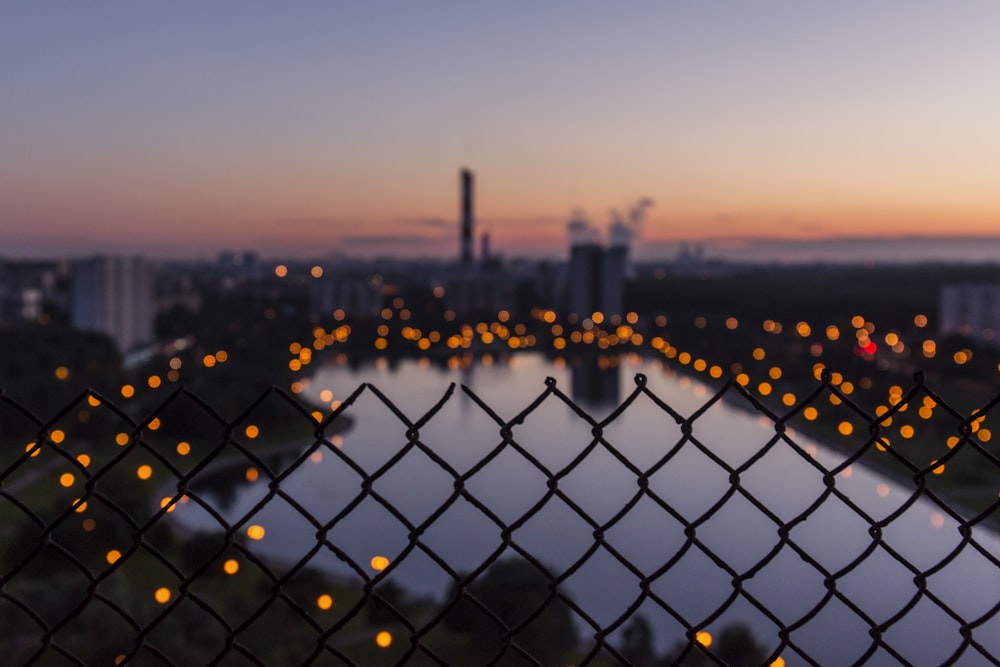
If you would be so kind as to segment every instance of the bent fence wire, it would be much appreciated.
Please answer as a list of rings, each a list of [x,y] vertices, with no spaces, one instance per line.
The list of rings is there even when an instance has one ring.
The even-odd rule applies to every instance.
[[[2,395],[3,456],[0,477],[0,649],[4,664],[348,664],[700,665],[705,664],[1000,664],[1000,564],[994,532],[1000,461],[990,446],[985,420],[1000,396],[970,415],[953,409],[920,378],[873,416],[826,378],[806,397],[779,412],[731,380],[694,413],[681,414],[650,390],[640,374],[631,393],[612,413],[597,421],[550,380],[538,396],[512,417],[499,415],[468,388],[451,386],[431,409],[414,420],[372,385],[361,384],[330,414],[314,413],[279,388],[271,388],[234,420],[224,419],[204,400],[182,389],[140,418],[91,390],[47,420]],[[474,460],[456,460],[432,432],[436,416],[460,400],[490,426]],[[743,403],[763,426],[756,431],[740,426],[743,449],[729,450],[702,424],[722,399]],[[851,446],[820,451],[797,430],[812,405],[841,409],[851,427],[829,432]],[[640,450],[615,438],[617,425],[641,404],[663,418]],[[381,443],[352,440],[353,414],[362,399],[382,408]],[[908,407],[939,423],[923,450],[898,424]],[[561,409],[583,430],[547,435],[569,453],[559,460],[539,446],[537,434],[562,428],[546,415]],[[529,477],[539,482],[532,492],[520,482]]]

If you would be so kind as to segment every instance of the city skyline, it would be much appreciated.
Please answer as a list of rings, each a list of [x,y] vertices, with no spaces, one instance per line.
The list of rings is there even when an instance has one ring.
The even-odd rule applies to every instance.
[[[0,83],[7,92],[0,130],[0,247],[7,258],[121,252],[167,257],[211,256],[223,248],[258,250],[266,256],[377,255],[456,257],[460,216],[455,175],[464,164],[476,173],[476,232],[489,231],[492,247],[501,254],[566,255],[569,215],[581,208],[597,228],[644,196],[657,202],[645,219],[636,256],[672,253],[683,242],[822,258],[861,238],[873,253],[893,251],[886,239],[947,236],[972,251],[997,234],[1000,131],[993,120],[1000,108],[1000,90],[990,77],[1000,49],[990,30],[1000,18],[1000,7],[983,1],[964,5],[962,13],[928,2],[847,3],[817,8],[782,1],[767,7],[680,5],[626,7],[583,4],[465,6],[442,3],[311,6],[297,13],[256,4],[231,7],[15,5],[0,8]],[[916,260],[942,252],[940,244],[909,242],[895,249]]]

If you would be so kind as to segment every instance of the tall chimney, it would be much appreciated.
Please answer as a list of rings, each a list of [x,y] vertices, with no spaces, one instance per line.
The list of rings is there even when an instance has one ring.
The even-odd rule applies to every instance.
[[[473,260],[473,228],[474,224],[473,211],[473,172],[467,168],[463,168],[460,173],[461,189],[461,210],[462,214],[461,229],[461,260],[463,264],[470,265]]]
[[[491,254],[490,243],[490,235],[488,231],[484,231],[480,236],[481,246],[481,262],[485,262],[490,259]]]

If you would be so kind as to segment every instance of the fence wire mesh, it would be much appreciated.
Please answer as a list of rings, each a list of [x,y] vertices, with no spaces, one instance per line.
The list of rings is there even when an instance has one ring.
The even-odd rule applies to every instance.
[[[0,644],[4,664],[324,665],[421,664],[585,665],[1000,664],[1000,562],[991,525],[997,518],[1000,465],[984,425],[1000,395],[968,416],[952,408],[919,377],[888,406],[871,415],[826,376],[810,394],[780,412],[732,380],[692,413],[684,415],[651,390],[640,373],[629,396],[599,421],[551,381],[514,417],[503,417],[469,388],[452,385],[431,408],[414,420],[372,384],[361,384],[332,411],[319,415],[279,388],[268,389],[236,419],[225,419],[201,398],[181,388],[139,419],[107,397],[88,390],[49,419],[38,417],[5,393],[0,400],[3,440],[0,480]],[[490,430],[472,459],[455,460],[429,435],[437,415],[457,401],[466,401]],[[733,458],[699,430],[707,413],[724,398],[749,406],[766,428],[745,435],[752,452]],[[819,402],[836,404],[855,424],[849,446],[823,458],[795,429]],[[931,409],[948,434],[932,461],[914,455],[889,428],[908,409]],[[356,405],[362,398],[384,407],[381,427],[393,433],[381,458],[369,456],[376,443],[343,444]],[[545,433],[553,404],[582,426],[566,458],[550,457],[524,429]],[[663,428],[642,443],[642,455],[615,437],[616,425],[641,402],[663,417]],[[853,472],[875,458],[892,483],[878,483],[879,510],[847,482]],[[776,479],[767,462],[778,455],[815,484],[799,491],[797,502],[774,501],[777,487],[797,486],[796,478]],[[692,463],[714,471],[715,485],[700,485],[698,504],[671,469]],[[922,547],[918,541],[928,534],[948,535],[943,548]],[[381,534],[395,534],[395,552],[374,551]],[[327,489],[331,503],[302,496],[302,488]],[[540,479],[538,495],[523,492],[520,478]],[[558,555],[537,547],[548,543],[574,543]],[[960,475],[971,469],[984,483],[973,489]],[[847,658],[831,659],[832,644],[848,644]],[[592,486],[583,492],[575,481],[585,468]],[[914,648],[933,635],[937,653]],[[490,474],[499,482],[500,492],[479,482]],[[497,507],[495,498],[514,498],[514,509]],[[781,599],[772,594],[783,586],[798,593]],[[611,497],[595,512],[594,497]]]

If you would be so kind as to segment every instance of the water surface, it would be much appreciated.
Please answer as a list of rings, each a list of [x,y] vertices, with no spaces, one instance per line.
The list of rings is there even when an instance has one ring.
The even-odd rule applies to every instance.
[[[437,554],[456,572],[470,572],[504,549],[501,524],[514,525],[512,543],[542,560],[556,575],[572,570],[564,589],[598,624],[611,624],[641,596],[640,577],[657,574],[648,587],[670,610],[646,599],[640,610],[655,627],[661,649],[681,638],[685,629],[675,616],[717,632],[731,623],[745,623],[769,650],[778,646],[778,624],[795,625],[834,590],[849,600],[832,599],[813,618],[791,632],[792,640],[825,665],[853,664],[871,647],[870,627],[858,613],[884,624],[912,604],[912,608],[883,637],[908,663],[942,664],[963,642],[955,615],[970,622],[985,615],[1000,601],[1000,571],[983,553],[1000,554],[1000,539],[978,527],[970,544],[963,540],[956,521],[940,507],[920,498],[889,524],[875,548],[870,527],[908,504],[914,489],[858,465],[845,469],[834,479],[837,492],[789,531],[790,543],[781,546],[780,524],[795,520],[828,492],[821,467],[836,468],[846,457],[790,430],[788,439],[778,438],[772,422],[727,402],[717,401],[696,419],[688,438],[674,416],[645,395],[599,429],[556,395],[550,395],[511,428],[512,443],[505,443],[500,424],[521,415],[546,389],[546,377],[600,424],[636,389],[635,375],[642,372],[651,391],[683,419],[695,414],[713,395],[705,385],[637,357],[624,357],[613,368],[597,361],[556,364],[539,355],[526,354],[468,368],[442,368],[414,360],[358,368],[332,364],[317,370],[307,396],[318,402],[324,389],[343,400],[364,381],[373,384],[414,424],[439,402],[453,382],[459,385],[440,411],[411,435],[454,470],[450,473],[425,452],[413,448],[387,470],[383,467],[408,444],[407,427],[376,393],[367,389],[347,411],[355,420],[350,430],[332,439],[343,453],[374,479],[372,489],[414,527],[420,527],[453,497],[456,475],[465,475],[497,449],[496,457],[465,480],[464,489],[496,516],[492,519],[464,497],[452,503],[420,535],[420,544]],[[394,562],[389,578],[412,592],[441,598],[452,576],[418,547],[408,552],[410,527],[369,495],[330,530],[328,538],[363,570],[376,554]],[[280,487],[323,524],[339,514],[362,493],[362,476],[330,450],[319,451]],[[316,545],[316,528],[288,503],[276,498],[253,516],[269,532],[255,547],[269,556],[296,561]],[[240,518],[267,494],[266,483],[247,484],[239,489],[226,517]],[[993,618],[974,629],[973,639],[1000,656],[1000,619]],[[351,570],[326,549],[312,563],[348,575]],[[177,514],[194,527],[214,524],[191,503]],[[733,596],[733,576],[753,571],[740,596],[717,618],[712,618]],[[737,469],[767,447],[767,451],[735,481],[720,462]],[[992,664],[973,650],[966,650],[957,665]],[[551,475],[559,492],[529,518],[523,519],[549,492]],[[901,664],[881,648],[867,664]],[[784,650],[787,665],[802,664],[792,649]],[[590,554],[597,530],[605,543]],[[646,476],[650,496],[642,492],[638,474]],[[945,567],[936,566],[957,549],[958,555]],[[926,595],[913,581],[926,575]],[[489,410],[459,387],[466,386]]]

